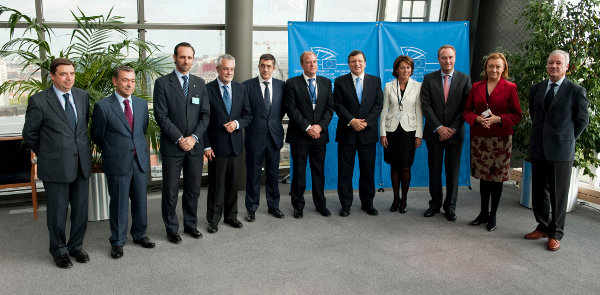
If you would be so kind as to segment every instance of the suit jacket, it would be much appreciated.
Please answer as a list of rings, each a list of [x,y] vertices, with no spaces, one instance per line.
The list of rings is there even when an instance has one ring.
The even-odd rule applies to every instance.
[[[211,111],[209,125],[204,141],[205,147],[212,147],[216,157],[228,157],[240,155],[243,149],[242,129],[248,126],[253,117],[245,87],[241,84],[233,81],[231,83],[232,104],[230,114],[228,114],[219,87],[217,79],[207,84]],[[239,125],[238,129],[231,133],[228,133],[223,125],[233,120],[237,120]]]
[[[78,88],[71,88],[77,119],[77,124],[74,131],[72,125],[68,123],[65,112],[59,101],[54,89],[51,87],[30,97],[27,108],[25,122],[22,133],[24,138],[24,143],[36,153],[38,160],[38,177],[44,181],[51,182],[69,183],[74,181],[77,177],[80,168],[84,177],[89,177],[91,169],[91,155],[88,136],[89,106],[89,96],[87,92]]]
[[[455,70],[453,76],[450,87],[447,102],[444,101],[441,71],[440,70],[427,74],[424,78],[421,87],[421,100],[422,112],[426,119],[424,131],[424,138],[429,141],[434,141],[439,142],[439,136],[433,131],[438,127],[442,125],[456,130],[456,134],[446,141],[452,143],[457,143],[462,141],[464,137],[464,123],[463,112],[467,97],[471,87],[471,81],[468,76]]]
[[[409,78],[402,101],[402,110],[400,110],[398,95],[402,92],[398,88],[398,83],[396,79],[385,84],[383,107],[381,113],[380,136],[386,136],[388,132],[394,132],[399,127],[406,131],[415,131],[415,137],[423,138],[423,123],[420,94],[421,83]]]
[[[246,88],[252,112],[253,118],[250,124],[245,128],[245,142],[248,149],[260,150],[265,147],[265,141],[256,139],[266,138],[266,133],[272,139],[278,149],[281,149],[283,145],[284,133],[282,122],[285,111],[282,107],[283,101],[284,82],[274,78],[272,79],[271,108],[266,112],[264,100],[258,77],[252,79],[246,80],[243,84]]]
[[[145,135],[148,125],[149,120],[148,105],[146,100],[131,95],[133,115],[133,131],[130,127],[123,110],[115,94],[114,94],[95,103],[92,120],[92,138],[100,148],[102,152],[102,163],[105,174],[110,175],[126,175],[132,171],[137,163],[143,172],[150,172],[149,150]]]
[[[189,86],[188,97],[184,96],[183,90],[180,81],[175,72],[171,73],[155,80],[153,106],[155,119],[161,131],[160,136],[160,151],[163,156],[182,156],[186,153],[176,143],[179,138],[194,135],[198,138],[198,141],[192,150],[188,153],[192,155],[199,155],[203,154],[203,139],[207,128],[210,113],[208,93],[203,79],[193,75],[189,74]]]
[[[529,108],[532,121],[532,126],[529,150],[529,155],[532,160],[569,161],[574,161],[575,142],[584,130],[589,122],[588,103],[586,96],[586,90],[582,87],[565,78],[556,93],[547,110],[544,107],[545,92],[548,84],[548,79],[533,86],[530,91]]]
[[[383,94],[381,88],[381,80],[377,77],[365,73],[363,83],[363,89],[361,103],[359,103],[354,81],[352,79],[352,74],[348,73],[335,79],[333,92],[334,108],[339,118],[336,133],[336,141],[340,143],[349,144],[354,144],[358,143],[363,144],[376,143],[379,139],[377,126],[383,103]],[[353,127],[347,126],[352,118],[367,120],[367,127],[363,130],[359,132],[354,131]]]
[[[329,142],[328,127],[333,114],[333,104],[331,79],[320,76],[316,76],[317,90],[317,101],[314,111],[308,89],[308,85],[304,79],[303,74],[286,80],[284,91],[284,103],[289,119],[286,140],[284,140],[288,143],[321,144],[325,144]],[[314,140],[306,132],[307,127],[316,123],[321,126],[322,130],[320,138]]]
[[[501,78],[492,92],[489,96],[489,101],[486,97],[487,85],[487,79],[474,83],[467,99],[463,115],[467,123],[471,125],[471,135],[480,136],[505,136],[513,134],[513,127],[519,123],[522,117],[522,113],[519,101],[516,84]],[[476,118],[488,109],[494,114],[501,117],[501,123],[494,124],[489,128],[485,128],[480,124],[475,123]]]

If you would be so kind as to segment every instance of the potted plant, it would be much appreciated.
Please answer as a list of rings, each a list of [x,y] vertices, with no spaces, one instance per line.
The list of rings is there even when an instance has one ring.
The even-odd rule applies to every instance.
[[[1,47],[0,56],[18,58],[23,69],[34,69],[27,80],[6,81],[0,85],[0,93],[13,93],[17,96],[28,97],[35,93],[48,88],[51,84],[48,74],[51,61],[57,57],[66,57],[75,63],[76,80],[74,86],[86,90],[90,95],[90,111],[91,113],[95,102],[113,93],[112,70],[119,65],[128,65],[135,69],[137,81],[135,95],[144,99],[151,100],[149,83],[156,77],[164,74],[169,65],[166,56],[156,57],[151,56],[158,49],[156,45],[139,39],[129,39],[125,30],[120,27],[123,23],[120,16],[112,16],[112,7],[106,15],[88,16],[79,9],[77,14],[70,11],[78,27],[72,30],[69,44],[59,52],[51,52],[50,43],[54,37],[51,29],[44,24],[38,23],[37,20],[5,6],[0,6],[0,14],[9,13],[10,40]],[[93,174],[90,178],[90,219],[108,219],[108,207],[106,181],[101,168],[101,154],[94,142],[90,140],[92,155],[92,167]],[[158,150],[159,128],[151,115],[147,137],[153,150]],[[14,29],[18,23],[24,23],[26,27],[22,36],[15,36]],[[38,38],[25,37],[31,33],[35,34]],[[40,80],[33,75],[40,72]]]
[[[546,67],[547,56],[553,49],[562,49],[568,52],[570,56],[570,66],[566,76],[587,89],[590,112],[590,122],[586,130],[577,140],[568,211],[573,208],[576,200],[577,191],[577,178],[580,169],[586,175],[593,176],[593,168],[600,165],[598,154],[600,150],[600,118],[598,114],[600,110],[600,59],[600,6],[600,0],[582,0],[576,3],[569,1],[562,1],[558,2],[543,0],[533,0],[528,3],[517,22],[521,22],[529,35],[528,39],[521,43],[520,50],[509,55],[511,63],[511,72],[515,77],[517,84],[523,115],[523,119],[516,129],[513,139],[514,148],[523,155],[527,155],[530,137],[531,123],[528,107],[530,88],[535,84],[547,78]],[[532,175],[526,171],[527,164],[523,164],[523,175]],[[530,180],[524,180],[522,184],[530,183]]]

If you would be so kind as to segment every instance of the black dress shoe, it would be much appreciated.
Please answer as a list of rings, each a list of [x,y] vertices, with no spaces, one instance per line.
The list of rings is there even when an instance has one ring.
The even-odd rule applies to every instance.
[[[218,230],[218,225],[216,224],[209,223],[207,227],[208,234],[209,233],[216,233]]]
[[[457,217],[454,212],[453,210],[449,210],[445,212],[444,215],[445,216],[447,220],[452,222],[456,221]]]
[[[184,229],[184,233],[185,233],[196,239],[198,239],[202,238],[202,233],[196,228],[186,228]]]
[[[371,207],[372,208],[368,208],[362,209],[362,210],[369,215],[373,216],[377,216],[378,215],[378,211],[375,208]]]
[[[331,214],[330,210],[326,208],[322,208],[322,209],[317,210],[322,216],[327,217],[331,216]]]
[[[481,224],[489,222],[488,221],[488,217],[481,214],[479,214],[474,220],[469,223],[471,225],[476,226]]]
[[[85,250],[81,249],[79,250],[75,250],[69,253],[70,256],[74,257],[77,262],[82,263],[87,263],[90,259],[88,254]]]
[[[177,233],[167,233],[167,239],[172,243],[177,244],[181,242],[182,240],[181,236]]]
[[[280,209],[276,208],[269,208],[267,213],[276,218],[284,218],[285,215],[283,213]]]
[[[121,246],[111,246],[111,257],[115,259],[118,259],[122,257],[123,255],[123,247]]]
[[[137,240],[133,240],[134,244],[137,244],[143,247],[144,248],[153,248],[155,247],[155,243],[151,241],[148,237],[144,237],[144,238]]]
[[[399,199],[395,199],[392,204],[389,210],[391,211],[389,212],[394,212],[398,211],[399,207]]]
[[[495,217],[489,217],[488,220],[486,227],[486,229],[490,232],[496,230],[496,221]]]
[[[229,225],[234,228],[242,228],[243,226],[243,224],[238,220],[234,218],[235,219],[226,219],[225,218],[224,223]]]
[[[247,214],[246,219],[248,222],[254,222],[256,218],[255,217],[255,212],[248,212],[248,216]]]
[[[73,265],[68,255],[66,254],[62,255],[56,256],[53,257],[55,263],[57,267],[65,269],[71,268]]]
[[[350,210],[348,209],[341,209],[339,213],[340,216],[342,217],[346,217],[350,215]]]
[[[428,208],[424,213],[424,217],[431,217],[438,213],[440,213],[440,211],[441,210],[437,209]]]
[[[299,219],[303,217],[303,210],[301,209],[294,209],[293,216],[294,218]]]

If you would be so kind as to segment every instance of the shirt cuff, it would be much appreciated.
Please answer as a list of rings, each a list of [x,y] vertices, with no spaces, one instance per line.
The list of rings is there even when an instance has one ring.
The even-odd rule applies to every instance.
[[[351,125],[351,121],[355,119],[356,118],[352,118],[352,120],[351,118],[347,125],[347,127],[350,127]]]
[[[204,151],[207,151],[213,149],[211,147],[208,147],[204,148]]]
[[[233,121],[236,123],[236,130],[238,130],[240,126],[239,127],[239,122],[236,120]]]
[[[179,143],[183,138],[183,136],[181,136],[176,140],[175,144],[179,144]]]
[[[307,131],[311,129],[311,125],[307,125],[309,126],[305,129],[305,132],[309,132]]]
[[[439,126],[433,130],[433,133],[436,133],[438,129],[442,127],[444,125],[441,125]]]
[[[194,134],[191,135],[196,141],[197,144],[199,142],[198,137]]]

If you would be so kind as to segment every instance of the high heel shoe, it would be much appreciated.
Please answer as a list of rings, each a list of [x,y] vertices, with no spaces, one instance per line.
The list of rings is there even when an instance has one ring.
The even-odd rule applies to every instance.
[[[406,200],[407,199],[403,198],[400,205],[398,209],[398,212],[401,214],[405,214],[407,212],[406,207]]]
[[[488,221],[488,217],[481,214],[479,214],[471,223],[470,221],[470,225],[476,226],[481,224],[489,222]]]

